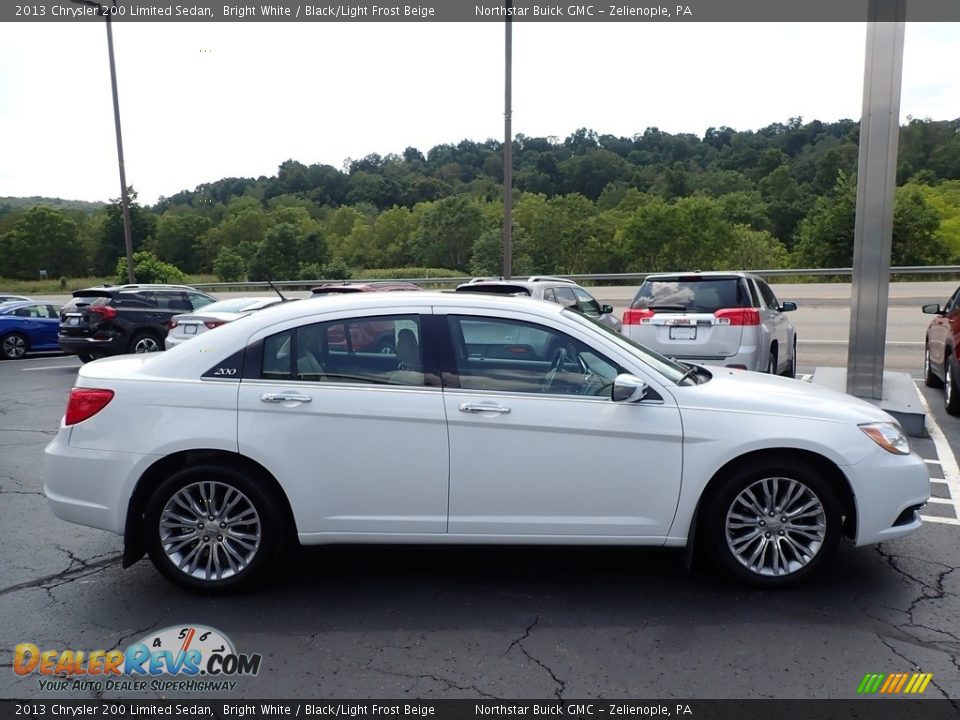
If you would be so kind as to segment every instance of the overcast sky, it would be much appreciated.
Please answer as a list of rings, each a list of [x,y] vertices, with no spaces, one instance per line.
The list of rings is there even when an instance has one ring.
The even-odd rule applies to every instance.
[[[435,144],[503,137],[504,27],[497,23],[125,23],[113,25],[127,178],[144,204],[224,177],[273,175],[285,159],[343,167],[345,159],[401,152],[410,145],[425,153]],[[782,24],[514,23],[513,133],[564,138],[580,127],[629,137],[650,127],[702,135],[709,126],[755,129],[796,116],[827,121],[860,117],[866,25],[860,23]],[[102,202],[120,195],[105,33],[103,23],[62,23],[0,24],[0,196],[46,196]],[[901,122],[908,116],[946,120],[960,117],[960,24],[908,24],[906,37]]]

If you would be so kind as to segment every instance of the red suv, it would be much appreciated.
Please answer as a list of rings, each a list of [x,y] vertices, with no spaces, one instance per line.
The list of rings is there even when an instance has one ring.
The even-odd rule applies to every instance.
[[[942,310],[938,303],[924,305],[922,309],[923,313],[936,315],[927,328],[925,341],[924,364],[924,384],[929,387],[944,387],[945,408],[949,414],[960,415],[960,340],[960,287],[953,294]]]

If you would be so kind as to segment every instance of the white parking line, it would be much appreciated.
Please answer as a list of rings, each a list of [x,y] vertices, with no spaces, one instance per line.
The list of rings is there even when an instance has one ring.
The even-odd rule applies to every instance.
[[[21,368],[21,371],[25,372],[32,371],[38,371],[54,369],[61,369],[74,367],[70,365],[66,364],[64,365],[51,366],[47,366],[28,368]],[[80,368],[80,365],[77,365],[76,368]]]
[[[942,480],[937,479],[938,482],[943,482],[947,484],[951,497],[950,503],[954,508],[957,518],[947,518],[923,515],[924,521],[960,526],[960,466],[958,466],[956,458],[945,436],[935,420],[923,394],[918,390],[918,394],[926,415],[927,430],[935,446],[944,477]],[[931,498],[931,502],[936,503],[939,499]]]

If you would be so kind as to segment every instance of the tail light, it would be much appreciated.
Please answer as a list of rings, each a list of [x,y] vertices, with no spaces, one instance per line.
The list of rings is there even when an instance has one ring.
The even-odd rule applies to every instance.
[[[717,324],[734,325],[760,325],[760,319],[759,310],[752,308],[732,308],[717,310],[714,314],[717,319]]]
[[[205,321],[204,324],[208,329],[213,329],[222,325],[225,324],[225,321]]]
[[[102,316],[101,320],[104,321],[114,319],[117,315],[117,310],[113,307],[109,305],[98,305],[88,307],[88,312],[97,314]]]
[[[166,325],[168,329],[168,330],[172,330],[177,327],[179,323],[176,319],[171,319],[167,321]]]
[[[635,325],[640,324],[645,320],[649,321],[655,314],[653,310],[647,309],[637,309],[631,308],[624,311],[623,317],[622,321],[624,325]]]
[[[104,408],[114,398],[113,390],[73,387],[70,393],[64,419],[66,425],[73,425],[90,418]]]

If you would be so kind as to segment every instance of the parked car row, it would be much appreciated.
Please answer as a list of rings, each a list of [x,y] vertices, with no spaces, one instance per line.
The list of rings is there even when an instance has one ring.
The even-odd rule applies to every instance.
[[[569,279],[535,275],[523,280],[476,278],[455,288],[457,292],[523,296],[552,302],[576,311],[663,354],[684,362],[713,364],[794,376],[796,371],[796,332],[783,314],[797,308],[793,302],[779,303],[763,279],[744,273],[691,273],[676,275],[651,275],[642,283],[622,321],[614,315],[613,307],[599,303],[586,289]],[[0,325],[0,356],[13,359],[35,350],[63,350],[85,361],[119,354],[152,352],[170,348],[214,328],[281,302],[284,298],[234,298],[220,301],[191,287],[177,285],[127,284],[80,289],[63,308],[51,304],[58,316],[56,341],[51,341],[52,316],[44,319],[39,310],[22,307],[8,314],[15,317],[33,314],[34,323],[16,320]],[[312,289],[312,296],[330,296],[348,293],[421,290],[416,284],[400,281],[326,283]],[[384,330],[369,338],[351,337],[359,348],[395,353],[397,339]],[[557,348],[545,348],[543,352],[554,354]]]

